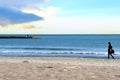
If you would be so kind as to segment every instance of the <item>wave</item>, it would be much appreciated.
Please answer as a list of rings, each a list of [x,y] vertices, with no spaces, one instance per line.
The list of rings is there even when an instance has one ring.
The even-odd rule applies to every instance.
[[[95,50],[87,48],[80,48],[76,47],[78,48],[72,47],[74,48],[68,47],[42,47],[38,46],[40,47],[36,46],[38,47],[34,46],[2,46],[4,47],[0,46],[0,54],[16,54],[20,55],[18,54],[24,55],[28,54],[31,55],[35,55],[46,54],[50,55],[51,54],[62,54],[63,55],[68,54],[72,55],[70,54],[85,54],[90,55],[88,54],[93,55],[107,55],[107,51],[105,50],[100,51],[102,50],[100,49],[95,49]],[[119,52],[115,52],[115,54],[120,54]]]
[[[74,52],[66,51],[68,52],[62,51],[50,51],[52,52],[48,51],[28,51],[20,50],[22,51],[18,50],[13,51],[15,50],[11,51],[12,50],[6,50],[4,51],[0,51],[0,56],[10,56],[14,57],[12,56],[19,57],[71,57],[86,58],[107,58],[107,53],[103,52],[98,52],[100,53],[94,52]],[[119,58],[120,60],[120,57],[117,53],[117,57],[116,56],[115,54],[115,58],[116,58]]]
[[[107,54],[107,52],[96,52],[82,51],[56,51],[52,50],[54,51],[43,50],[39,51],[40,50],[0,50],[0,53],[4,53],[15,54],[27,54],[25,53],[34,54],[97,54],[95,55],[102,54]]]
[[[18,50],[19,49],[15,50],[10,50],[6,49],[8,50],[0,50],[0,56],[10,56],[14,57],[12,56],[19,57],[76,57],[81,58],[79,57],[84,58],[107,58],[107,52],[97,52],[83,51],[60,51],[62,50],[58,51],[56,51],[52,50],[54,51],[50,50],[52,51],[46,50],[20,50],[22,49]],[[115,58],[119,58],[120,60],[120,55],[119,57],[120,53],[118,52],[115,53]]]

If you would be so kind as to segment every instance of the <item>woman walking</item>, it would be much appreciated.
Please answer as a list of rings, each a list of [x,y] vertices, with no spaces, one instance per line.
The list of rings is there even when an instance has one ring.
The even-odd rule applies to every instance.
[[[113,50],[111,42],[108,42],[108,58],[109,60],[110,56],[114,59],[114,56],[111,54],[114,54],[114,50]]]

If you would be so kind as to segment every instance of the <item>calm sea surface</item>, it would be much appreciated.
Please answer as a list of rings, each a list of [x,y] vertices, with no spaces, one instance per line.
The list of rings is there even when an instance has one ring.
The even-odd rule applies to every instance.
[[[36,56],[43,57],[41,56],[48,57],[75,57],[92,58],[107,58],[107,53],[108,43],[109,41],[112,42],[113,47],[115,51],[115,55],[113,55],[117,58],[120,58],[120,34],[86,34],[68,35],[61,35],[55,34],[57,35],[36,35],[41,37],[38,39],[0,39],[0,56],[25,56],[38,57]]]

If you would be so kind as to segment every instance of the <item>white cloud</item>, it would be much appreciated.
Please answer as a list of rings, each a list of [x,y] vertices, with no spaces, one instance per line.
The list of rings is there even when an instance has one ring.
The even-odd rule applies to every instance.
[[[60,11],[60,8],[58,7],[49,6],[45,8],[25,8],[21,11],[28,13],[32,13],[35,14],[39,16],[46,17],[56,14],[59,9]]]
[[[25,23],[19,24],[13,24],[7,25],[4,27],[0,26],[0,35],[1,33],[4,34],[35,34],[40,33],[39,30],[42,26],[38,25],[39,24],[42,22],[38,21],[36,22]]]

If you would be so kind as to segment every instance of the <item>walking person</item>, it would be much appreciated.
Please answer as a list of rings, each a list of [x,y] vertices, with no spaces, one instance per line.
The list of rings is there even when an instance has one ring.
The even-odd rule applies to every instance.
[[[114,48],[113,50],[111,42],[108,42],[108,58],[109,60],[110,56],[114,59],[115,59],[113,55],[114,53]]]

